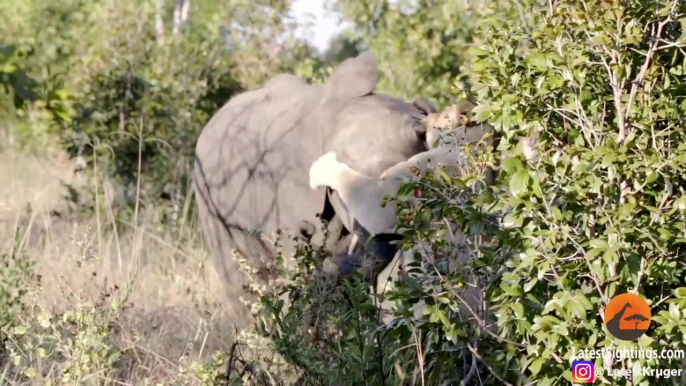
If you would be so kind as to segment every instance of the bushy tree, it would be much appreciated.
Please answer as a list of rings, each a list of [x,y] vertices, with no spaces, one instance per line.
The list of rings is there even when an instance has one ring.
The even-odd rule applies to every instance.
[[[381,77],[378,90],[409,100],[421,96],[430,98],[442,105],[451,102],[450,93],[454,80],[465,74],[461,68],[467,58],[464,54],[471,37],[476,20],[470,17],[470,12],[465,6],[470,2],[423,0],[419,1],[355,0],[338,0],[329,2],[331,9],[339,14],[342,19],[353,26],[349,32],[353,36],[353,40],[359,40],[377,55]]]
[[[572,349],[618,347],[656,349],[684,347],[684,218],[684,136],[683,127],[684,57],[683,3],[672,1],[595,1],[522,4],[528,15],[525,19],[515,4],[485,15],[477,31],[480,44],[472,50],[473,91],[482,105],[475,110],[477,119],[490,121],[502,137],[498,148],[501,170],[498,185],[489,193],[470,196],[426,193],[430,200],[417,213],[430,209],[436,224],[446,220],[456,221],[471,236],[495,242],[473,245],[478,257],[472,267],[488,288],[488,301],[498,326],[497,336],[482,333],[479,340],[458,338],[458,347],[467,346],[492,375],[493,384],[536,382],[540,385],[569,384]],[[625,292],[637,293],[647,300],[655,317],[647,334],[635,342],[621,342],[610,335],[603,323],[603,311],[612,296]],[[596,368],[679,367],[678,360],[656,358],[607,361],[596,359]],[[437,302],[434,311],[444,313],[442,340],[451,340],[450,328],[459,327],[453,311],[458,301],[449,290],[445,301]],[[637,375],[629,379],[613,379],[615,384],[682,384],[683,379],[658,379]],[[537,157],[527,160],[522,151],[522,138],[538,136]],[[439,181],[446,192],[462,192],[456,188],[468,181]],[[414,227],[415,233],[428,239],[435,231]]]
[[[70,96],[62,87],[62,82],[53,78],[44,79],[40,81],[33,78],[27,71],[27,62],[31,56],[31,52],[20,49],[17,45],[12,44],[0,45],[0,85],[4,89],[0,97],[0,123],[5,133],[3,142],[0,147],[16,141],[14,137],[18,137],[20,145],[25,145],[29,142],[36,141],[36,130],[29,123],[36,123],[34,118],[39,117],[49,125],[60,125],[70,121],[71,117],[71,112],[69,104]],[[10,130],[10,125],[16,124],[18,117],[26,117],[29,124],[22,127],[23,130]]]
[[[70,0],[56,3],[33,1],[15,8],[3,1],[1,6],[17,15],[17,21],[4,27],[14,32],[19,46],[30,48],[35,54],[27,63],[27,71],[39,79],[58,75],[74,99],[73,121],[52,131],[70,154],[85,161],[86,173],[101,174],[95,187],[105,178],[112,189],[81,193],[82,205],[93,208],[105,199],[124,218],[137,212],[139,202],[152,207],[175,226],[184,209],[193,208],[190,193],[190,167],[196,138],[207,121],[232,95],[244,89],[257,87],[274,74],[295,69],[304,57],[310,57],[309,47],[294,36],[295,25],[286,16],[290,3],[284,0],[219,2],[211,0],[184,1],[191,6],[186,20],[182,23],[177,13],[180,2],[160,0],[142,2],[101,0],[93,2]],[[173,200],[171,206],[158,206],[160,198]]]

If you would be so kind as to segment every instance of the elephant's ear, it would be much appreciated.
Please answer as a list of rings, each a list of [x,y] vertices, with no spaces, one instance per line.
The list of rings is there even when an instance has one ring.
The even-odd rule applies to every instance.
[[[327,101],[332,100],[343,100],[350,99],[367,95],[373,92],[378,82],[378,70],[376,56],[370,51],[365,51],[356,57],[347,59],[335,68],[325,85],[325,98]]]

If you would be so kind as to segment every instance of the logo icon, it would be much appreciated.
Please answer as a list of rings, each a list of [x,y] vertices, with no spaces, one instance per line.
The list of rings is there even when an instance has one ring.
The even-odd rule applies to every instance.
[[[594,362],[588,361],[574,361],[572,365],[572,383],[593,383],[595,380],[595,368]]]
[[[626,293],[615,296],[611,299],[606,308],[604,313],[605,323],[610,333],[615,337],[621,340],[628,341],[635,340],[644,335],[650,326],[651,318],[650,308],[646,302],[638,296],[630,293]]]

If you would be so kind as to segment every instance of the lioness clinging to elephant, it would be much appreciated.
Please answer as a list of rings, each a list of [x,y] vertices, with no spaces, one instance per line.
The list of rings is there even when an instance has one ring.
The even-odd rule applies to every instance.
[[[355,253],[335,255],[334,259],[338,269],[338,273],[346,275],[355,271],[350,266],[359,265],[365,277],[370,280],[376,293],[383,293],[389,279],[395,279],[401,266],[409,263],[413,252],[400,252],[397,248],[386,244],[401,237],[388,237],[393,234],[397,216],[397,208],[393,200],[384,206],[380,205],[385,196],[395,196],[404,179],[425,174],[430,165],[440,165],[445,168],[452,174],[459,175],[462,168],[468,168],[466,157],[459,145],[478,142],[484,139],[487,145],[492,145],[492,137],[484,135],[493,133],[493,128],[488,125],[470,124],[463,113],[468,111],[464,107],[471,108],[471,104],[462,103],[452,106],[442,113],[431,114],[423,121],[427,126],[427,137],[439,138],[449,133],[453,141],[442,138],[437,147],[418,154],[387,169],[377,178],[370,177],[338,160],[335,152],[329,152],[315,161],[310,168],[310,184],[312,189],[323,187],[334,189],[348,209],[349,214],[368,234],[362,240],[365,244],[371,242],[372,248],[367,245]],[[479,306],[479,295],[472,293],[469,298],[473,308]],[[386,300],[381,307],[386,310],[392,305]],[[457,237],[452,232],[450,237]],[[384,321],[389,322],[387,316]]]
[[[331,151],[316,160],[309,169],[310,185],[312,189],[327,187],[336,191],[348,208],[348,213],[364,227],[370,234],[390,232],[395,224],[395,206],[392,202],[382,208],[379,205],[385,196],[395,194],[405,178],[414,176],[415,170],[421,174],[425,173],[430,163],[451,167],[464,163],[465,157],[456,145],[479,142],[487,134],[493,134],[493,129],[490,125],[470,124],[465,114],[471,113],[472,104],[467,101],[451,106],[442,113],[430,113],[421,121],[426,127],[427,144],[435,145],[440,138],[442,142],[439,146],[417,154],[406,160],[394,165],[387,169],[377,178],[370,177],[338,160],[337,154]],[[492,136],[485,139],[487,145],[492,146]]]

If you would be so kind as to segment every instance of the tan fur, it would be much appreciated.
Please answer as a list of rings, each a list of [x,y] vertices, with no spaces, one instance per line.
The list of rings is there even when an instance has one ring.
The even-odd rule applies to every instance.
[[[442,112],[429,114],[422,121],[426,130],[426,142],[431,147],[437,145],[436,141],[441,139],[444,144],[454,143],[459,144],[474,143],[480,141],[486,133],[493,133],[493,128],[489,125],[483,125],[469,126],[471,122],[472,112],[474,106],[468,101],[462,101],[448,107]],[[492,138],[486,141],[492,145]]]

